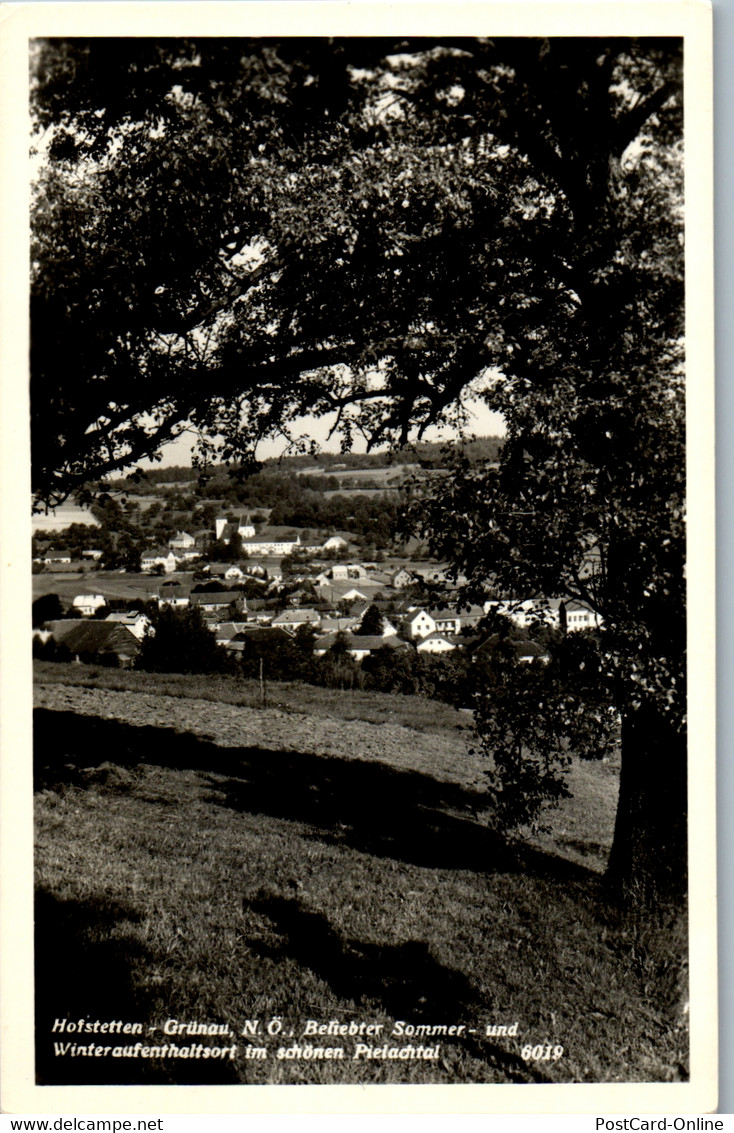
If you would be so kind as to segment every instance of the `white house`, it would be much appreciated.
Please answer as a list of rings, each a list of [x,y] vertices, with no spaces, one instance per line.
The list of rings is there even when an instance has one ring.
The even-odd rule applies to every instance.
[[[454,651],[459,647],[456,641],[451,639],[445,635],[437,632],[429,634],[418,641],[416,648],[419,653],[430,653],[434,654]]]
[[[593,628],[598,628],[603,624],[600,616],[583,604],[575,600],[563,603],[563,611],[561,617],[561,624],[565,624],[566,632],[576,632]]]
[[[97,610],[101,607],[106,605],[106,600],[104,596],[100,594],[93,594],[91,595],[78,595],[73,598],[72,604],[73,608],[79,611],[83,615],[89,617],[93,617]]]
[[[423,638],[431,634],[436,632],[437,628],[436,624],[432,616],[425,609],[418,609],[409,616],[408,621],[408,630],[412,638]]]
[[[165,573],[171,573],[176,570],[177,560],[172,550],[158,549],[151,552],[145,552],[141,557],[141,571],[153,571],[158,565],[162,565]]]
[[[161,583],[157,598],[158,606],[168,605],[174,607],[185,607],[189,605],[189,600],[190,586],[185,586],[178,580],[171,580]]]
[[[188,593],[184,593],[173,591],[160,595],[157,599],[158,607],[167,606],[175,608],[182,608],[190,605],[190,601]]]
[[[234,533],[238,533],[242,539],[247,538],[254,537],[256,533],[254,524],[249,513],[243,517],[241,516],[235,523],[231,523],[224,517],[220,517],[215,520],[215,538],[229,544],[231,537]]]
[[[168,543],[168,547],[173,550],[182,552],[189,551],[195,546],[195,538],[188,533],[179,531]]]
[[[411,636],[424,638],[430,634],[435,633],[452,636],[458,636],[464,629],[476,627],[484,615],[484,610],[479,607],[471,607],[467,610],[437,609],[426,610],[418,607],[408,618],[408,625]]]
[[[241,591],[220,592],[198,592],[190,594],[189,605],[200,609],[202,614],[211,613],[228,608],[231,604],[239,612],[244,612],[247,608],[246,598]]]
[[[486,613],[493,611],[509,618],[513,623],[522,628],[540,623],[556,627],[560,627],[562,600],[555,598],[539,598],[491,600],[485,603],[485,609]]]
[[[366,601],[367,597],[362,590],[353,587],[342,592],[337,600],[340,601],[350,602],[358,600]]]
[[[245,570],[237,564],[217,563],[210,563],[205,569],[207,574],[214,578],[219,578],[231,580],[242,580],[245,576]]]
[[[344,550],[348,545],[347,540],[340,536],[335,535],[328,538],[322,545],[321,550],[325,551],[336,550]]]
[[[349,580],[354,581],[359,581],[365,579],[368,573],[365,567],[360,564],[350,564],[338,563],[328,568],[316,577],[313,583],[317,586],[329,586],[332,582]]]
[[[257,555],[265,557],[280,557],[289,555],[301,546],[301,538],[297,533],[295,537],[279,534],[275,531],[271,530],[259,536],[243,537],[242,546],[248,555]]]

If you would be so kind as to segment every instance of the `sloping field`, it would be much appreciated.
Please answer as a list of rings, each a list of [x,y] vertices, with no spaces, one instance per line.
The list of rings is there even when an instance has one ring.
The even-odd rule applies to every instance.
[[[391,483],[395,482],[399,483],[407,476],[418,470],[419,465],[414,464],[395,464],[363,468],[324,468],[317,466],[299,469],[295,472],[295,476],[312,475],[317,475],[344,481],[348,480],[357,483],[362,480],[370,480],[386,486]]]
[[[95,594],[100,593],[108,599],[139,599],[143,601],[158,594],[161,582],[176,579],[190,584],[192,575],[177,572],[161,577],[144,574],[95,571],[91,566],[88,570],[77,573],[54,572],[49,570],[33,576],[33,600],[45,594],[56,594],[68,602],[78,594]]]
[[[63,529],[72,523],[80,523],[96,527],[100,524],[88,508],[84,508],[68,501],[58,508],[47,513],[35,513],[32,517],[32,529],[34,533],[38,531],[55,531]]]
[[[505,843],[486,827],[481,764],[469,751],[468,733],[446,717],[429,730],[299,710],[295,691],[276,709],[164,693],[149,674],[123,688],[98,688],[74,666],[44,684],[44,665],[36,691],[37,884],[37,1074],[44,1083],[164,1083],[661,1081],[686,1077],[687,1041],[675,953],[683,947],[672,922],[638,924],[604,900],[600,875],[612,828],[616,776],[609,764],[575,769],[577,797],[545,844]],[[67,1022],[127,1024],[125,1031],[67,1032]]]

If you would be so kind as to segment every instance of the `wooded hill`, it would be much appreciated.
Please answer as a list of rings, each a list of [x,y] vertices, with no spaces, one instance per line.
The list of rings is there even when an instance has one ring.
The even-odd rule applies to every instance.
[[[270,458],[262,462],[261,471],[281,470],[288,472],[308,472],[316,475],[340,471],[346,475],[355,471],[389,469],[396,472],[402,467],[437,469],[445,467],[448,453],[460,449],[471,463],[498,460],[504,438],[493,436],[470,439],[458,445],[441,442],[419,442],[396,451],[391,449],[367,453],[349,452],[288,455]],[[211,483],[240,478],[238,465],[213,465],[208,469],[194,469],[189,465],[180,465],[150,469],[110,481],[111,487],[122,487],[144,494],[149,487],[178,483],[188,483],[195,479]]]

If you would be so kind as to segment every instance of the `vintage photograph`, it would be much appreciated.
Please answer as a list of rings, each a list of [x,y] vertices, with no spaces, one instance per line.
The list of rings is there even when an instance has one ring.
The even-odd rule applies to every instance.
[[[161,1086],[671,1084],[690,1083],[688,666],[686,224],[683,35],[586,35],[282,34],[38,35],[28,39],[30,110],[30,318],[34,859],[34,1079],[36,1086]]]

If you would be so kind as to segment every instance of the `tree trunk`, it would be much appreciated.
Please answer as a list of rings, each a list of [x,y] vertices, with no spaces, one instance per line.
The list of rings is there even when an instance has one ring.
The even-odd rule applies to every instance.
[[[647,904],[656,900],[684,900],[687,887],[687,737],[677,732],[659,710],[648,704],[624,714],[622,725],[622,755],[619,798],[613,843],[606,878],[626,899]]]

